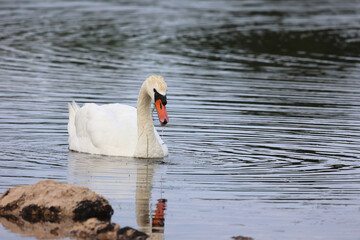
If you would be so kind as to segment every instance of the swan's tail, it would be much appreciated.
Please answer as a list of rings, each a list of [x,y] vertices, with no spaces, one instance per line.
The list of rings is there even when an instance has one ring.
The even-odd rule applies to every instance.
[[[70,140],[71,142],[71,138],[76,138],[76,132],[75,121],[75,117],[76,113],[80,108],[74,100],[72,103],[68,103],[69,113],[68,129],[69,137],[69,145],[71,145]]]

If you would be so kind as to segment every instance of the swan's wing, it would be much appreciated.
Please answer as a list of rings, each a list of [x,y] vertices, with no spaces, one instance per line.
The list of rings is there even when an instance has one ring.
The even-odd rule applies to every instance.
[[[130,156],[134,153],[137,141],[136,110],[135,108],[129,106],[118,104],[112,104],[99,106],[95,104],[85,104],[77,113],[75,118],[76,134],[79,140],[80,150],[86,152],[110,155],[115,155]]]

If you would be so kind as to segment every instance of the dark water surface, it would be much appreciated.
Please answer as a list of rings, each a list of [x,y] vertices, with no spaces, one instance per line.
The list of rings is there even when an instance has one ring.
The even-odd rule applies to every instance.
[[[360,239],[360,1],[165,1],[27,1],[1,0],[0,8],[0,193],[13,186],[34,183],[45,178],[86,186],[109,199],[115,211],[112,221],[144,230],[155,239],[228,239],[239,235],[262,239]],[[67,144],[67,103],[75,99],[78,103],[93,102],[101,104],[119,102],[135,106],[139,89],[143,80],[153,73],[163,75],[168,83],[168,109],[170,124],[163,130],[158,128],[169,148],[169,157],[162,160],[150,160],[100,156],[69,152]],[[151,219],[157,206],[158,199],[167,199],[164,228],[151,229]],[[27,237],[0,226],[0,239],[22,239]]]

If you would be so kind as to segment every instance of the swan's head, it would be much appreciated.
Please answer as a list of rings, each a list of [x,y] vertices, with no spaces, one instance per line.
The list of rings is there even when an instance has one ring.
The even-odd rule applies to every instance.
[[[160,123],[163,127],[164,126],[169,122],[169,119],[166,110],[167,99],[166,96],[167,85],[162,76],[157,75],[153,75],[146,79],[147,87],[147,91],[150,97],[151,97],[155,104],[159,118]]]

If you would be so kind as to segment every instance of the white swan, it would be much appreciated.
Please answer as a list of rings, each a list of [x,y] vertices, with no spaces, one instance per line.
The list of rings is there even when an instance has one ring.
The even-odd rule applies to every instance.
[[[137,105],[137,109],[130,106],[119,104],[108,104],[99,106],[93,103],[86,103],[81,108],[74,102],[69,105],[69,120],[68,124],[69,142],[69,149],[74,151],[115,156],[120,156],[144,158],[161,158],[168,155],[168,151],[167,147],[158,134],[153,124],[151,109],[151,99],[155,104],[161,125],[164,126],[169,122],[165,106],[167,102],[166,97],[167,86],[162,76],[153,75],[145,80],[140,90]]]

